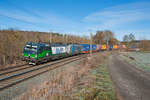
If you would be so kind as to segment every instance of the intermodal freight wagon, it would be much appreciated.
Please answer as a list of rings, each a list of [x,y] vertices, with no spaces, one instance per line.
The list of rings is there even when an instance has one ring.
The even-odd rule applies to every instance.
[[[82,47],[81,52],[84,53],[89,53],[90,51],[90,45],[88,44],[80,44]]]
[[[92,44],[92,52],[97,52],[97,45],[96,44]]]
[[[30,64],[34,64],[34,65],[42,63],[40,62],[45,62],[50,61],[56,59],[58,59],[71,56],[80,54],[89,53],[90,53],[90,44],[51,44],[41,43],[31,42],[27,42],[23,50],[23,55],[22,60],[23,60],[29,63]],[[100,45],[92,44],[92,49],[91,47],[92,52],[104,51],[108,49],[117,49],[119,48],[118,45],[113,45],[107,46],[106,44]]]
[[[107,45],[105,44],[103,44],[101,48],[101,50],[107,50]]]

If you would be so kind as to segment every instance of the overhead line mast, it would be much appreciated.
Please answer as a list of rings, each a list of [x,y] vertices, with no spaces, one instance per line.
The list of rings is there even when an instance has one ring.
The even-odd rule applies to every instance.
[[[50,43],[52,43],[52,29],[49,34],[50,34]]]
[[[92,56],[92,30],[88,30],[90,31],[90,56]]]

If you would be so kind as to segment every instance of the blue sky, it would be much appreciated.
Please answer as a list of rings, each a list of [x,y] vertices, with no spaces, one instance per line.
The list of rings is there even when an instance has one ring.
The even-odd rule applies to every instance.
[[[66,34],[71,34],[83,36],[89,36],[89,29],[92,29],[93,33],[94,35],[96,30],[104,30],[108,29],[114,32],[117,39],[122,40],[122,37],[126,34],[133,33],[136,37],[136,39],[150,39],[150,1],[148,0],[0,0],[0,29],[14,28],[22,30],[42,31],[46,32],[51,31],[58,32]]]

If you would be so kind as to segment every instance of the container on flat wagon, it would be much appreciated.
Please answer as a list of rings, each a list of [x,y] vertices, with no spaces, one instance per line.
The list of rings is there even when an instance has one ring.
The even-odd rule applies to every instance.
[[[83,53],[89,53],[90,51],[90,45],[88,44],[80,44],[82,48],[81,51]]]
[[[110,45],[109,48],[109,50],[112,50],[113,49],[113,45]]]
[[[109,45],[106,45],[106,49],[109,49]]]
[[[136,46],[132,45],[131,44],[130,48],[136,48]]]
[[[82,50],[81,45],[75,44],[73,45],[72,46],[72,53],[75,54],[80,54],[81,52],[81,48]]]
[[[92,52],[96,52],[97,50],[97,45],[96,44],[92,44]]]
[[[68,53],[72,55],[79,54],[81,53],[81,45],[77,44],[72,44],[68,45]]]
[[[118,45],[113,45],[113,49],[118,49]]]
[[[72,45],[70,44],[71,45],[66,45],[66,51],[68,55],[72,55]]]
[[[52,45],[51,49],[52,47],[52,54],[58,54],[67,53],[67,46],[65,45],[59,45],[56,44]]]
[[[122,45],[122,48],[125,49],[126,47],[126,45]]]
[[[107,48],[107,47],[104,43],[101,48],[102,50],[106,50]]]
[[[102,46],[98,45],[97,46],[96,50],[99,51],[101,47]]]
[[[117,49],[121,48],[120,47],[120,45],[117,45]]]

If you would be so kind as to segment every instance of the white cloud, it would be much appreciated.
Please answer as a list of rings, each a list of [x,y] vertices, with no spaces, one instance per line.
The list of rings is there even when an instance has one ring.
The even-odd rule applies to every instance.
[[[21,6],[21,9],[17,9],[14,7],[4,7],[0,6],[0,16],[3,15],[9,18],[9,19],[21,21],[20,22],[24,24],[22,24],[24,29],[28,29],[32,28],[33,30],[37,30],[39,29],[43,31],[51,31],[49,30],[65,33],[69,33],[81,35],[81,34],[84,35],[89,36],[89,34],[88,30],[91,29],[93,30],[93,33],[95,33],[95,30],[100,29],[104,30],[105,29],[109,29],[115,32],[117,37],[120,39],[121,38],[123,34],[134,32],[136,33],[143,32],[141,33],[148,32],[150,32],[149,29],[147,32],[146,29],[146,28],[142,30],[131,29],[131,27],[125,29],[124,26],[127,26],[133,23],[140,21],[145,21],[149,20],[150,22],[150,2],[137,2],[139,3],[135,3],[119,5],[107,8],[104,9],[98,12],[95,12],[90,14],[84,18],[83,17],[83,21],[76,20],[78,21],[73,20],[70,18],[68,18],[65,16],[60,15],[57,13],[49,11],[33,11],[33,9],[28,12],[29,11],[25,9],[25,11]],[[28,26],[28,24],[33,24],[32,27]],[[22,28],[22,26],[20,25],[16,27]],[[12,23],[11,25],[15,24],[16,23]],[[34,14],[31,13],[33,12]]]
[[[120,5],[112,7],[106,8],[102,11],[97,12],[90,14],[83,19],[83,21],[87,23],[92,23],[96,25],[94,26],[99,26],[103,29],[109,29],[111,28],[123,26],[123,25],[133,23],[138,21],[149,20],[150,20],[150,12],[149,14],[150,8],[150,3],[148,2],[137,2],[139,3],[135,3]]]

